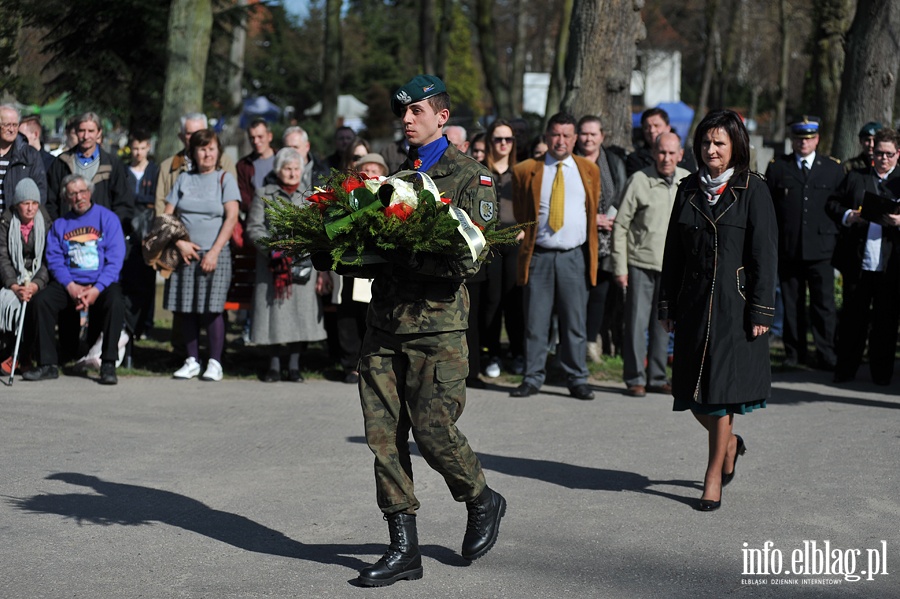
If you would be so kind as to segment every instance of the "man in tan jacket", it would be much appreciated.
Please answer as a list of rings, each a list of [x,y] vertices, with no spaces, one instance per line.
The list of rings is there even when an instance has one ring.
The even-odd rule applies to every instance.
[[[560,113],[550,117],[545,135],[548,151],[542,160],[529,159],[519,164],[513,170],[513,211],[519,223],[536,222],[535,226],[526,229],[519,251],[518,284],[524,286],[526,361],[523,383],[509,394],[515,398],[538,394],[545,379],[551,317],[555,310],[559,321],[559,362],[565,373],[570,394],[578,399],[589,400],[595,398],[587,380],[589,375],[586,363],[586,311],[589,285],[596,285],[598,250],[596,217],[600,194],[600,172],[596,163],[572,154],[576,140],[576,121],[571,115]]]

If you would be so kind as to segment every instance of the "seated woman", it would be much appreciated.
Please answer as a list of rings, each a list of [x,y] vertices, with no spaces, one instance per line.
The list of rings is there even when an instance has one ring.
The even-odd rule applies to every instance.
[[[201,379],[218,382],[223,376],[221,361],[225,339],[224,305],[232,274],[231,256],[229,243],[238,215],[240,195],[235,179],[220,167],[221,147],[216,133],[210,129],[201,129],[191,136],[188,150],[191,156],[193,169],[179,176],[166,200],[165,214],[176,214],[185,226],[190,240],[181,240],[176,243],[184,263],[165,282],[164,308],[181,314],[184,339],[188,357],[184,365],[172,375],[178,379],[189,379],[200,374],[199,351],[200,325],[206,328],[209,341],[209,360]]]
[[[4,335],[4,346],[10,347],[15,343],[14,339],[23,304],[47,286],[49,275],[44,259],[47,231],[51,221],[46,209],[40,204],[40,192],[35,182],[27,177],[17,184],[14,197],[9,200],[9,207],[0,218],[0,277],[4,286],[0,293],[0,330]],[[18,361],[22,369],[27,369],[30,364],[31,349],[34,341],[33,319],[25,318],[23,337],[20,341],[20,356]],[[0,366],[0,371],[5,377],[11,373],[13,359],[11,354]]]
[[[298,189],[303,171],[303,158],[294,148],[283,148],[275,156],[273,171],[266,179],[267,184],[257,190],[249,211],[246,226],[247,235],[257,248],[256,273],[251,330],[251,340],[254,344],[269,346],[269,366],[262,380],[267,383],[281,380],[281,367],[280,354],[286,345],[288,356],[287,381],[302,382],[299,358],[309,342],[326,339],[321,293],[331,292],[331,281],[328,273],[315,271],[311,266],[308,280],[301,282],[292,277],[292,266],[298,265],[280,251],[273,252],[260,241],[272,234],[265,210],[266,201],[285,200],[299,207],[307,204],[306,195]]]

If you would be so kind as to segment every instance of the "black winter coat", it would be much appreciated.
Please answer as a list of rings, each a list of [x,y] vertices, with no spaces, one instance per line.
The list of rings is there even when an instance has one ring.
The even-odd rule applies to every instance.
[[[15,188],[20,181],[26,178],[31,178],[37,185],[40,195],[42,204],[46,205],[48,193],[47,182],[47,177],[43,161],[38,151],[29,146],[24,136],[19,134],[13,143],[8,155],[9,164],[2,182],[5,206],[9,206],[11,199],[15,194]]]
[[[860,209],[866,192],[887,197],[895,197],[900,194],[900,169],[896,168],[889,174],[885,185],[881,189],[877,188],[873,167],[862,169],[854,170],[847,173],[842,183],[826,204],[826,211],[833,221],[838,225],[840,233],[831,264],[841,272],[845,280],[855,280],[860,276],[869,227],[868,221],[861,222],[848,226],[842,224],[845,211]],[[894,246],[898,243],[898,230],[891,227],[882,227],[882,260],[889,262]]]
[[[767,335],[752,338],[752,325],[771,326],[774,314],[777,273],[777,227],[772,201],[765,183],[755,174],[738,174],[721,195],[716,206],[711,208],[699,185],[698,175],[694,174],[683,180],[679,187],[669,224],[665,248],[659,309],[659,318],[675,320],[675,342],[673,372],[673,395],[680,400],[692,399],[703,404],[734,404],[766,399],[770,396],[771,376]]]
[[[779,254],[782,259],[814,261],[831,259],[837,239],[838,229],[825,211],[825,204],[844,178],[843,169],[838,162],[829,156],[817,153],[807,179],[797,166],[795,154],[791,153],[773,159],[767,168],[766,179],[774,204],[779,230]]]

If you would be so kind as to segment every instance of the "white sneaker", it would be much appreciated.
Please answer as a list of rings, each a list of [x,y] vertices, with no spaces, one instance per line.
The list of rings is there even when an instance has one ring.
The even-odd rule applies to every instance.
[[[220,381],[223,377],[223,370],[221,365],[216,359],[209,359],[206,370],[201,377],[202,380],[207,381]],[[198,366],[198,373],[199,371],[199,364]]]
[[[201,369],[200,365],[194,357],[188,357],[185,361],[184,365],[173,374],[173,377],[177,379],[190,379],[198,375]]]
[[[485,369],[485,375],[490,378],[496,378],[500,376],[501,372],[500,364],[498,358],[492,358],[489,363]]]

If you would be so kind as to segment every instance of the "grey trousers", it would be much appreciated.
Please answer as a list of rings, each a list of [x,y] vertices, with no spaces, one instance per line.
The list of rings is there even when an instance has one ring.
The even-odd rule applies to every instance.
[[[551,317],[555,310],[559,325],[559,362],[566,375],[568,388],[586,383],[589,374],[586,363],[586,311],[588,295],[588,278],[584,252],[581,246],[567,251],[549,251],[536,249],[530,262],[528,283],[524,286],[525,332],[525,351],[526,363],[523,381],[539,389],[545,381]]]
[[[660,272],[629,266],[628,271],[628,284],[625,303],[625,331],[623,343],[623,378],[626,385],[657,386],[667,383],[666,370],[668,335],[656,317],[656,308],[659,298],[661,276]],[[648,331],[649,333],[649,356],[648,353]],[[647,358],[646,375],[644,365]]]

